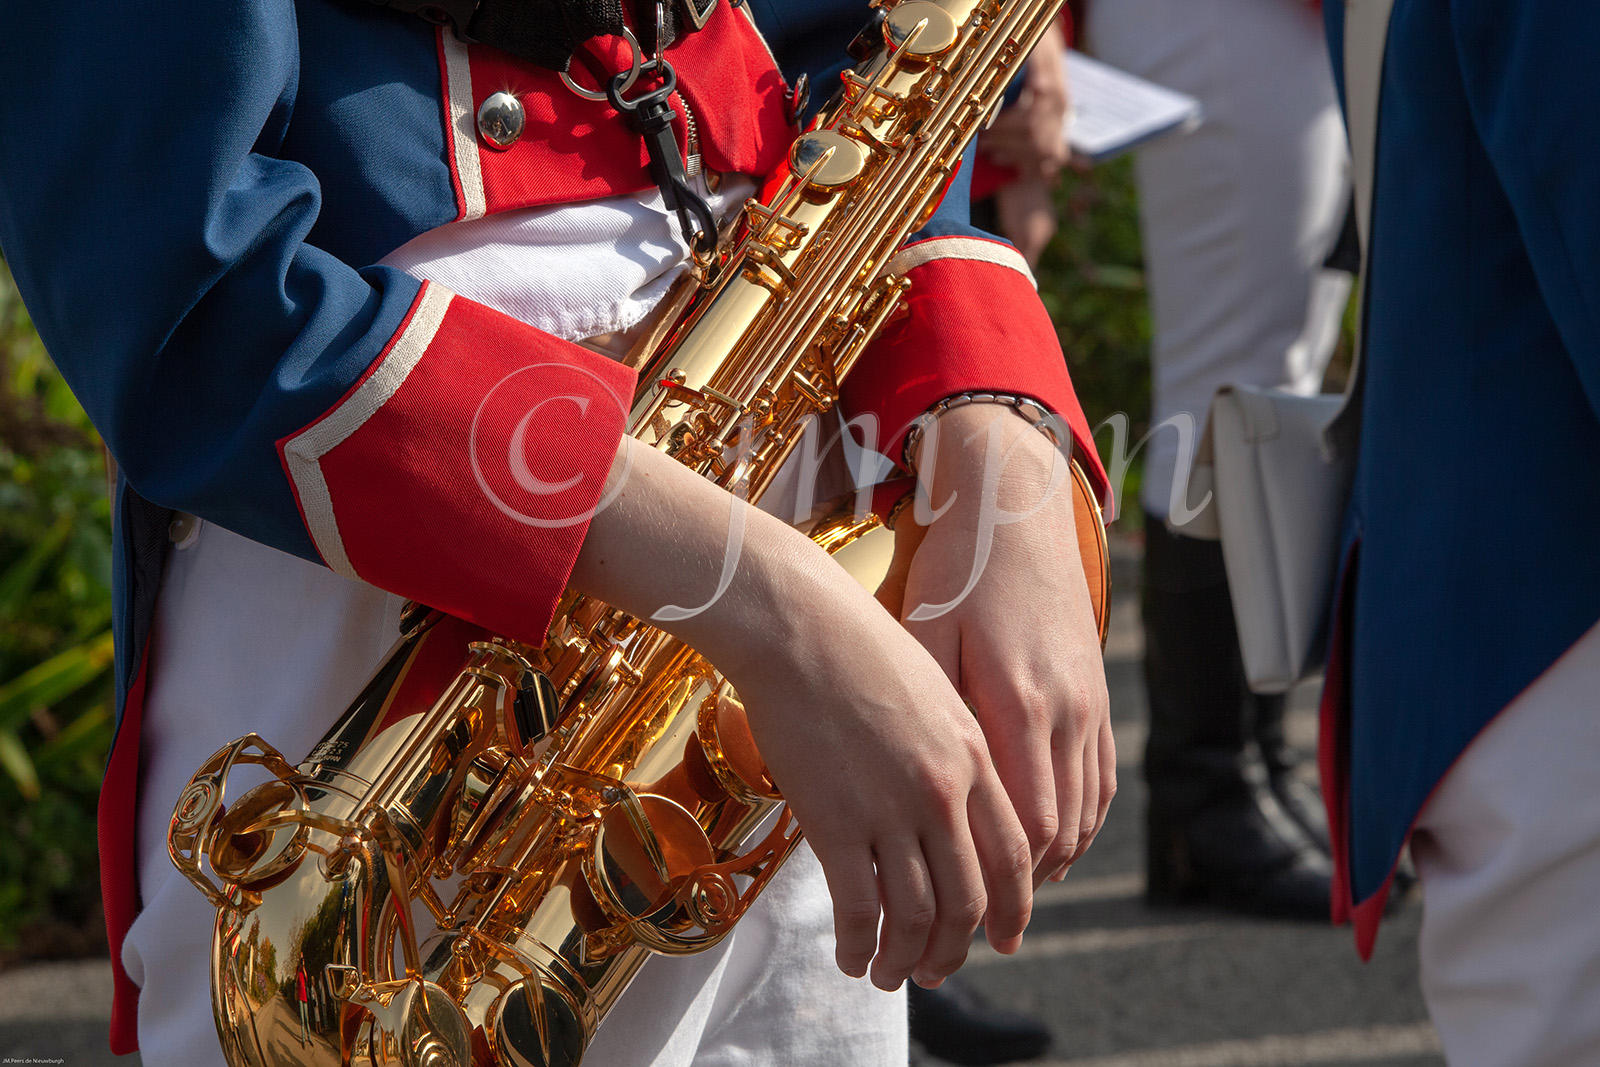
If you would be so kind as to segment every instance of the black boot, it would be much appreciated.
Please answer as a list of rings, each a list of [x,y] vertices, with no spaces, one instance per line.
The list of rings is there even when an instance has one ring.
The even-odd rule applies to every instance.
[[[1332,854],[1326,811],[1321,795],[1305,778],[1300,769],[1305,757],[1287,743],[1284,728],[1284,715],[1287,701],[1284,696],[1251,694],[1255,740],[1261,754],[1271,790],[1285,812],[1323,852]]]
[[[1144,762],[1150,797],[1147,815],[1147,900],[1156,904],[1204,901],[1251,914],[1328,921],[1332,862],[1280,804],[1254,736],[1255,699],[1246,686],[1219,544],[1175,535],[1156,523],[1147,524],[1143,607],[1146,639],[1145,672],[1150,708],[1150,732]]]
[[[910,1015],[910,1035],[931,1055],[950,1063],[962,1065],[991,1065],[1038,1058],[1047,1051],[1051,1043],[1051,1033],[1044,1024],[1024,1014],[990,1005],[956,979],[949,979],[937,989],[928,990],[911,983],[907,984]]]

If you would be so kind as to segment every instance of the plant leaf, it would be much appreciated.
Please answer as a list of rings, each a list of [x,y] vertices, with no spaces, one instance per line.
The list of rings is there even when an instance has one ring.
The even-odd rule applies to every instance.
[[[0,730],[0,765],[17,784],[24,797],[30,800],[38,799],[40,791],[39,779],[33,764],[20,740],[15,733],[9,730]]]
[[[47,707],[93,682],[108,668],[113,659],[112,633],[108,630],[100,635],[61,653],[23,673],[0,687],[0,731],[13,731],[35,707]]]
[[[0,576],[0,617],[12,617],[18,613],[24,601],[33,590],[39,576],[61,547],[72,530],[72,523],[65,516]]]
[[[98,704],[82,714],[70,724],[55,738],[37,749],[33,755],[36,768],[47,777],[58,767],[85,754],[102,748],[110,739],[110,712],[104,704]]]

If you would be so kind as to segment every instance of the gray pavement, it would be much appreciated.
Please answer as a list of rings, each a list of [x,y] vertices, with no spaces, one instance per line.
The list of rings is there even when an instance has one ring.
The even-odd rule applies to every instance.
[[[1207,909],[1151,910],[1142,903],[1140,820],[1144,792],[1138,769],[1146,712],[1138,662],[1141,652],[1136,593],[1136,550],[1121,542],[1114,546],[1114,608],[1107,662],[1119,751],[1120,793],[1096,845],[1062,884],[1042,891],[1023,950],[1006,959],[978,945],[962,977],[992,1001],[1034,1014],[1050,1023],[1056,1045],[1042,1067],[1313,1067],[1361,1064],[1371,1067],[1442,1067],[1444,1062],[1417,988],[1415,946],[1420,914],[1414,901],[1386,920],[1372,963],[1360,963],[1347,929],[1245,919]],[[137,1067],[139,1059],[112,1057],[105,1040],[111,981],[104,960],[32,965],[0,974],[0,1063],[58,1063],[73,1067]],[[1308,751],[1315,739],[1315,693],[1309,687],[1295,695],[1290,716],[1291,737]],[[914,1050],[915,1067],[936,1067],[938,1061]]]
[[[107,1035],[112,986],[109,963],[103,959],[35,964],[0,973],[0,1064],[56,1063],[71,1067],[139,1067],[139,1057],[115,1057],[109,1052]]]

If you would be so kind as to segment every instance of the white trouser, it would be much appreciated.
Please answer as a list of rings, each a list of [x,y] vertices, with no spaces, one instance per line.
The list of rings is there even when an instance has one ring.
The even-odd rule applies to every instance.
[[[1217,387],[1232,383],[1278,386],[1309,394],[1318,390],[1349,292],[1349,276],[1321,268],[1345,215],[1348,197],[1347,148],[1319,16],[1307,0],[1093,0],[1087,29],[1089,44],[1102,60],[1199,98],[1204,108],[1203,124],[1193,133],[1163,138],[1138,153],[1137,170],[1145,258],[1154,324],[1151,427],[1186,416],[1194,421],[1189,440],[1197,440]],[[1141,503],[1154,518],[1168,516],[1180,437],[1172,426],[1155,431],[1147,446]]]
[[[304,757],[357,692],[397,636],[400,599],[202,522],[189,541],[169,553],[154,630],[142,735],[138,827],[140,886],[144,906],[124,942],[122,961],[141,991],[138,1025],[143,1061],[163,1067],[222,1067],[211,1011],[208,963],[214,910],[167,860],[166,829],[179,793],[195,770],[219,747],[253,729],[295,762]],[[651,960],[612,1012],[585,1060],[586,1067],[904,1067],[908,1055],[904,994],[886,994],[840,973],[834,964],[831,904],[820,868],[808,847],[800,849],[722,946],[697,956]]]
[[[1411,846],[1426,899],[1420,942],[1422,988],[1451,1067],[1576,1067],[1600,1064],[1600,773],[1600,706],[1600,628],[1598,624],[1488,726],[1448,773],[1420,815]]]

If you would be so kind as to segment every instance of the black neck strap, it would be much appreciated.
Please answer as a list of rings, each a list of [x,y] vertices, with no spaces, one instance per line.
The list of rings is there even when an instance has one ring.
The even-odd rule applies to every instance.
[[[568,72],[573,53],[585,42],[596,36],[621,34],[625,25],[623,0],[371,0],[375,4],[419,16],[438,24],[447,25],[463,40],[485,43],[546,69]],[[657,42],[658,4],[653,0],[636,0],[636,35],[646,55],[654,55],[672,43],[681,33],[692,32],[705,24],[718,0],[662,0],[659,9],[664,41]]]

